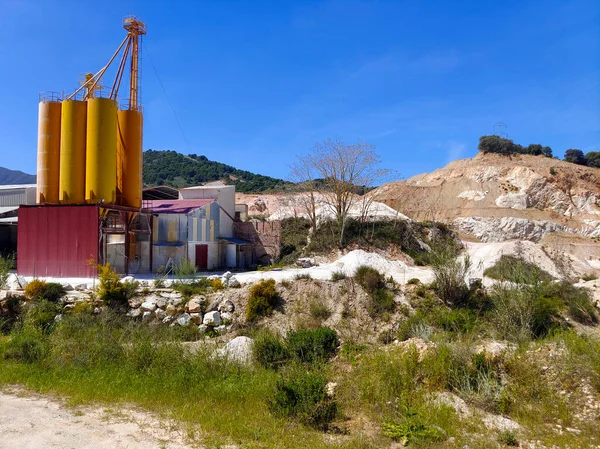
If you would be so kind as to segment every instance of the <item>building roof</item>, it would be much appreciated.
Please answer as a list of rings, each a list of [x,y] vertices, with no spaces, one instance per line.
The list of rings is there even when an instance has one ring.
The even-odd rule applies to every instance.
[[[142,196],[143,200],[174,200],[179,198],[179,193],[178,189],[171,187],[162,185],[162,186],[147,187],[143,189]]]
[[[0,224],[14,224],[18,223],[18,217],[8,217],[4,218],[0,218]]]
[[[19,206],[1,206],[0,209],[0,215],[3,215],[7,213],[13,212],[19,209]]]
[[[22,189],[31,188],[35,188],[38,186],[35,184],[17,184],[15,185],[0,185],[0,190],[9,190]]]
[[[205,206],[213,202],[213,199],[188,199],[184,200],[152,200],[147,202],[146,210],[147,209],[154,213],[167,214],[186,214],[194,210]]]
[[[180,191],[199,190],[206,190],[227,189],[235,189],[235,186],[233,185],[217,184],[219,185],[204,185],[196,186],[181,188]]]

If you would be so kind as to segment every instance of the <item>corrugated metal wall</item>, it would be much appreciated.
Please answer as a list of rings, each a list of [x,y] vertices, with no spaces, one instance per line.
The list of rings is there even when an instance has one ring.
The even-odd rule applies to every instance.
[[[35,200],[35,188],[29,188],[30,192],[28,199],[28,188],[17,188],[15,189],[4,189],[0,190],[0,207],[11,206],[18,206],[22,204],[31,204],[33,203],[27,200],[31,199]]]
[[[99,211],[97,205],[86,205],[82,206],[61,206],[57,207],[47,206],[31,206],[19,208],[18,245],[17,271],[19,275],[44,277],[48,276],[65,277],[93,277],[95,273],[95,268],[86,262],[90,259],[98,260],[99,233],[98,216]]]

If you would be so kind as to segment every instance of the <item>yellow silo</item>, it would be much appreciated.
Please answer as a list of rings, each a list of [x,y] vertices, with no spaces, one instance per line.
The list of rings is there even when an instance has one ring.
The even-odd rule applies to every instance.
[[[36,199],[37,203],[58,203],[59,199],[59,180],[60,146],[61,104],[59,101],[51,100],[43,100],[39,102],[38,135],[37,187],[37,192]]]
[[[118,119],[117,144],[117,188],[121,195],[123,205],[140,208],[142,204],[142,127],[143,117],[141,112],[133,110],[119,110],[117,114]]]
[[[75,100],[66,100],[62,103],[61,126],[60,155],[60,178],[59,199],[61,203],[70,204],[84,203],[85,199],[86,161],[86,128],[87,106],[86,102]]]
[[[86,164],[86,177],[85,198],[87,202],[102,202],[113,205],[116,201],[116,153],[117,131],[117,103],[111,99],[103,98],[90,98],[87,103]]]

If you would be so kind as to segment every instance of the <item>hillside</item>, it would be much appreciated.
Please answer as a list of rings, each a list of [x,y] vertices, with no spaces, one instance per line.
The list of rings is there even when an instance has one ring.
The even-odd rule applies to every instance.
[[[167,185],[179,188],[203,184],[208,182],[223,181],[228,184],[233,184],[239,192],[251,193],[262,192],[270,190],[281,190],[287,183],[283,180],[256,174],[218,162],[208,160],[205,156],[200,156],[193,154],[187,156],[173,151],[162,151],[148,150],[143,153],[143,182],[145,186]]]
[[[587,237],[600,237],[600,208],[598,204],[600,196],[600,170],[550,158],[536,156],[485,154],[480,153],[473,158],[454,161],[442,168],[431,173],[419,175],[403,181],[386,184],[373,191],[374,198],[417,220],[441,220],[454,224],[458,230],[486,241],[500,241],[517,238],[538,241],[549,232],[558,232]]]
[[[36,183],[36,176],[32,175],[16,170],[11,170],[0,166],[0,185],[25,184],[32,184]]]

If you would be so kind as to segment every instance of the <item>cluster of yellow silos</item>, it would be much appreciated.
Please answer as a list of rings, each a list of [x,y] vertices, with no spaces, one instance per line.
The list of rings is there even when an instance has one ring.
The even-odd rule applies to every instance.
[[[142,206],[142,135],[143,117],[139,110],[118,110],[117,102],[108,98],[93,97],[83,101],[72,99],[61,101],[57,98],[41,99],[39,107],[37,193],[37,202],[69,204],[94,203],[118,204],[138,208]]]

